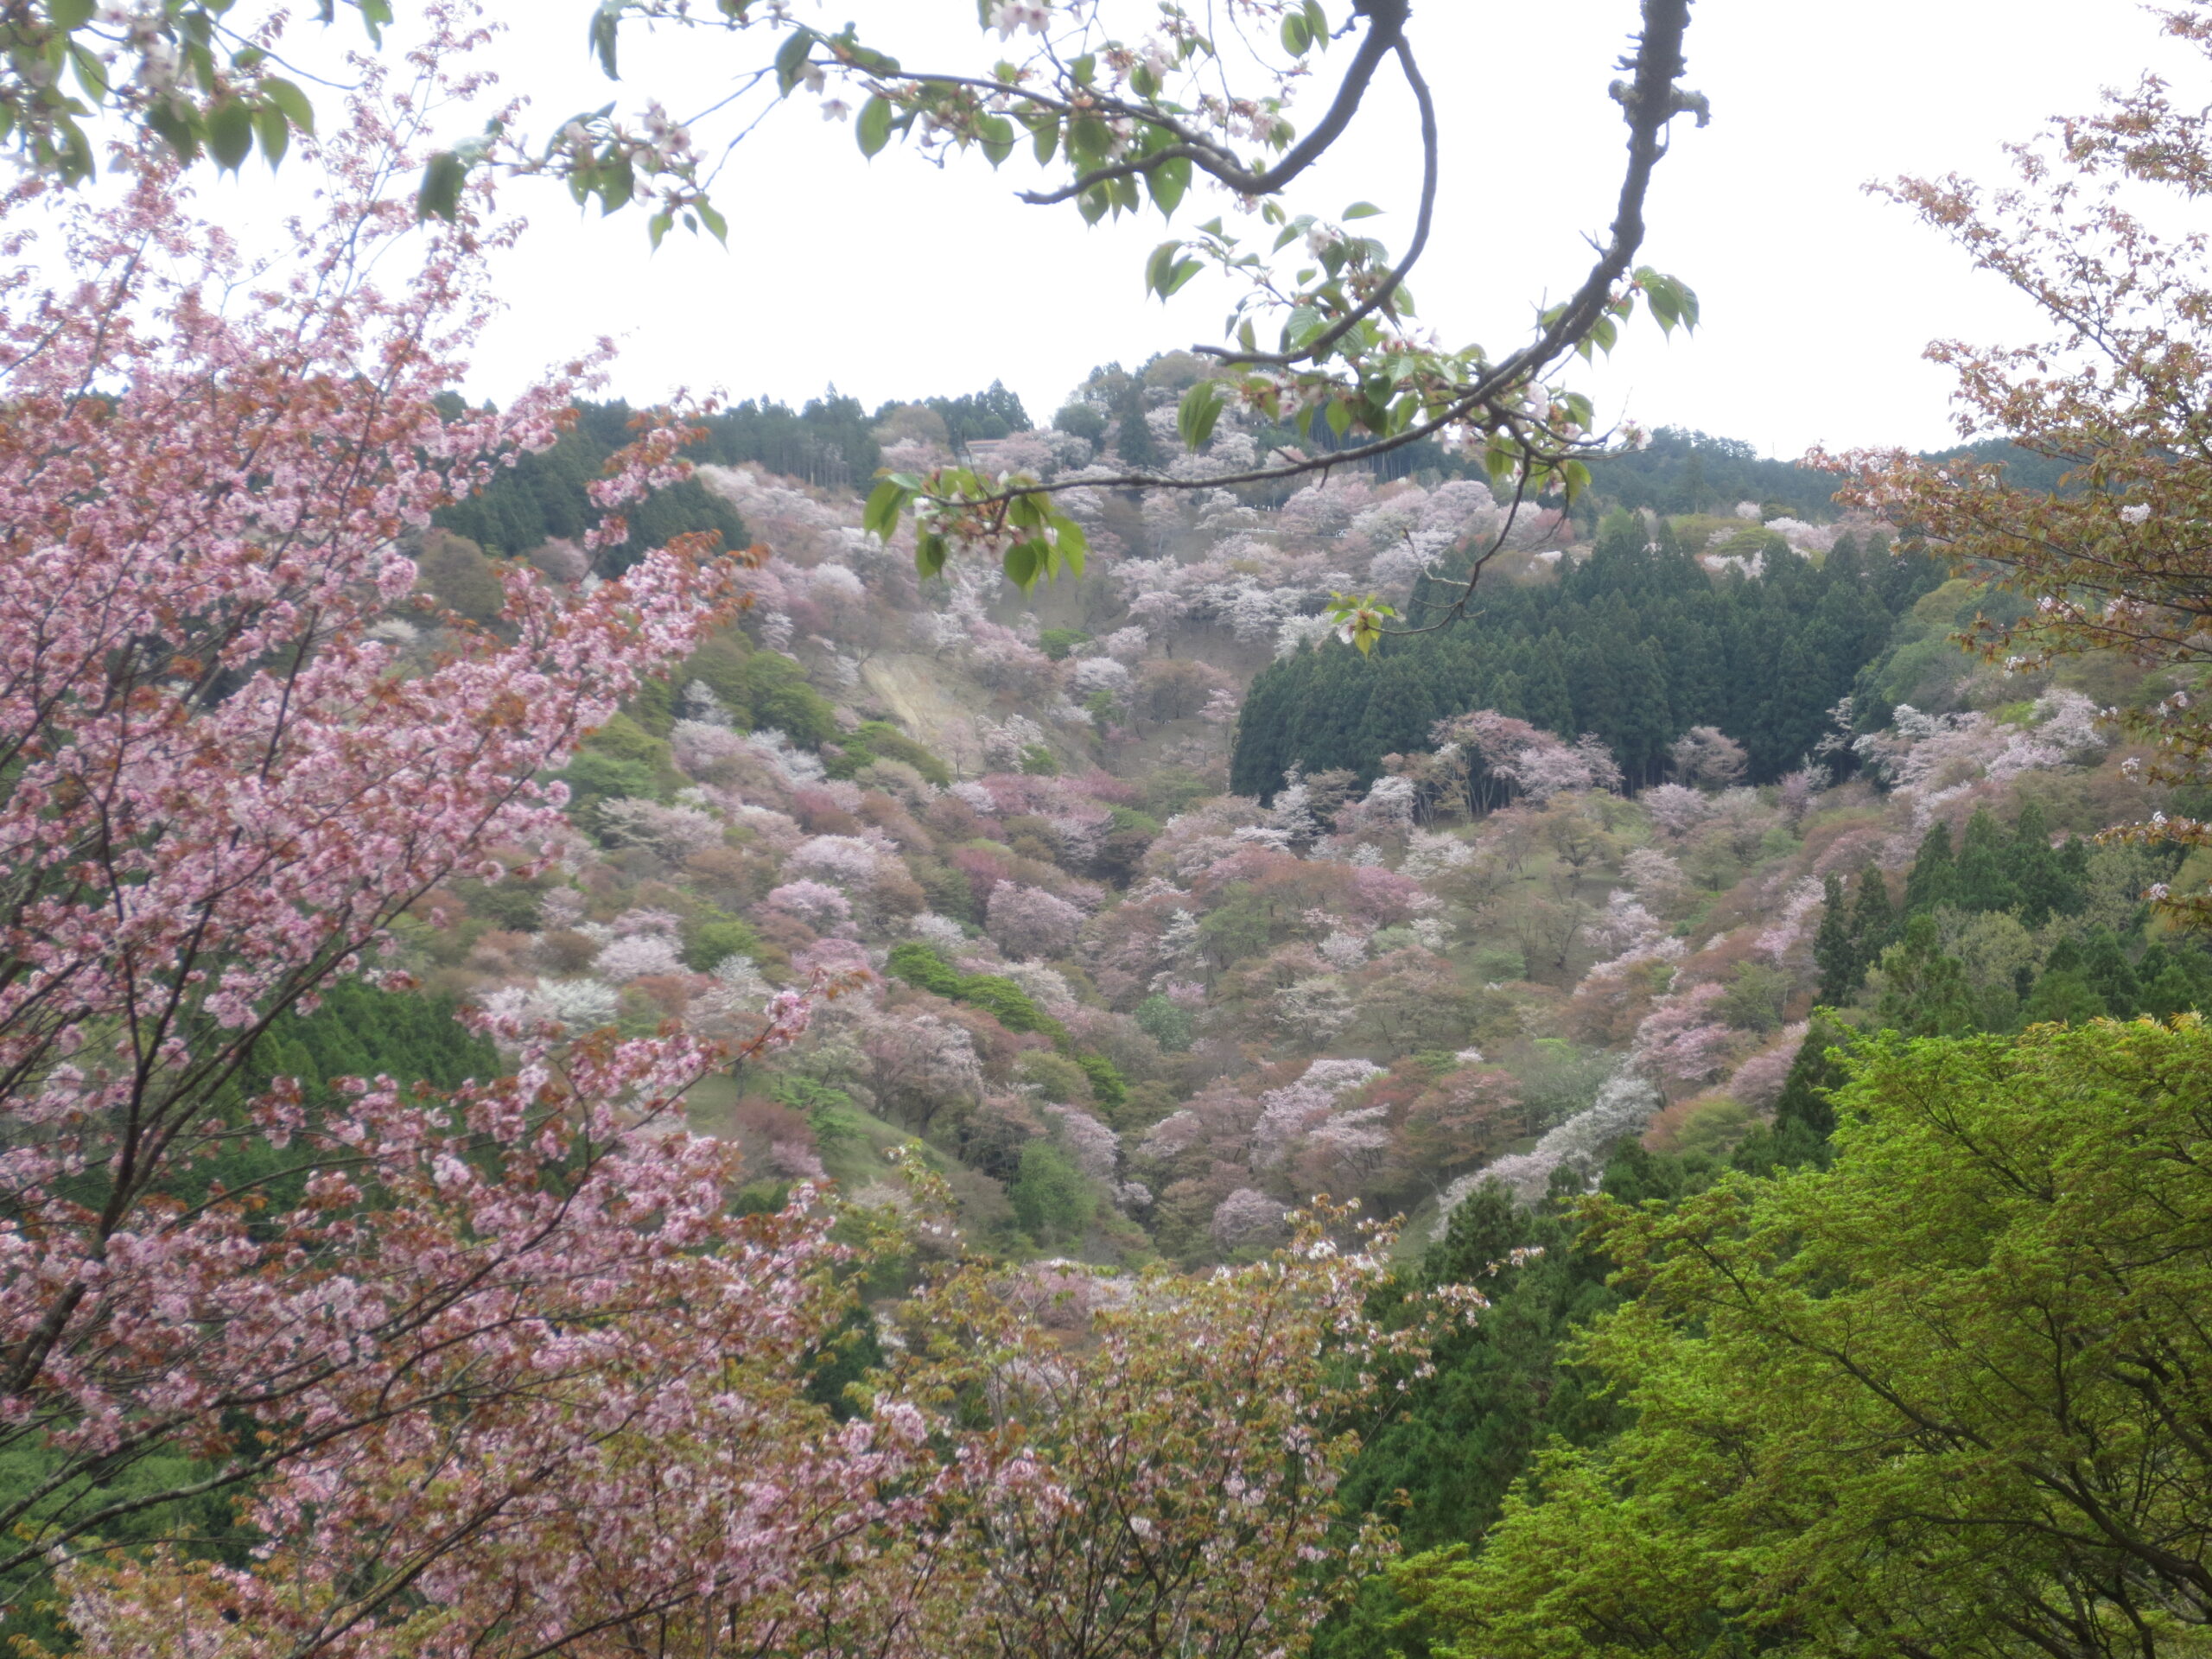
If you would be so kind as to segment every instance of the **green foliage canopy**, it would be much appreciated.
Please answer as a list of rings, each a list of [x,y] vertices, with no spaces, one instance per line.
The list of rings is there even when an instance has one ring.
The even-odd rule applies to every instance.
[[[1438,1552],[1406,1563],[1396,1586],[1441,1635],[1435,1657],[1738,1653],[1746,1650],[2094,1657],[2197,1651],[2212,1616],[2204,1566],[2212,1551],[2212,1456],[2198,1430],[2212,1405],[2212,1030],[2192,1019],[2034,1030],[2019,1039],[1872,1039],[1837,1098],[1836,1163],[1760,1181],[1736,1175],[1669,1210],[1595,1201],[1593,1242],[1620,1262],[1632,1300],[1603,1319],[1579,1350],[1636,1416],[1604,1447],[1552,1449],[1512,1498],[1479,1557]]]

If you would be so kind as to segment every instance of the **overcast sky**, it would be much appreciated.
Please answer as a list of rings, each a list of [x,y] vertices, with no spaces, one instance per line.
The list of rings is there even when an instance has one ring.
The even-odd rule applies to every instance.
[[[2033,322],[2004,290],[1862,184],[1906,171],[2000,176],[2001,146],[2156,66],[2194,100],[2205,76],[2130,0],[1696,0],[1686,83],[1712,99],[1711,127],[1681,121],[1651,200],[1645,259],[1686,279],[1702,296],[1706,324],[1693,340],[1640,327],[1590,384],[1606,412],[1746,439],[1789,456],[1814,442],[1936,444],[1949,438],[1947,377],[1919,357],[1930,338],[2021,339]],[[534,227],[506,268],[512,310],[480,345],[473,391],[499,398],[601,331],[621,341],[618,390],[643,402],[679,385],[800,401],[832,384],[868,401],[963,391],[1002,378],[1041,422],[1092,365],[1220,337],[1223,291],[1195,283],[1168,307],[1140,297],[1143,255],[1166,233],[1156,214],[1087,231],[1070,210],[1022,207],[1012,193],[1034,176],[1018,161],[995,176],[975,156],[941,173],[896,148],[865,163],[849,131],[799,102],[783,110],[741,148],[716,194],[733,224],[730,251],[678,233],[649,253],[641,214],[589,222],[551,190],[525,199]],[[1425,316],[1449,341],[1509,348],[1543,296],[1567,292],[1588,263],[1583,238],[1609,219],[1624,130],[1605,90],[1637,10],[1630,0],[1415,0],[1414,32],[1444,109],[1445,175],[1439,232],[1413,285]],[[510,85],[531,92],[538,131],[574,110],[664,89],[677,110],[726,85],[741,43],[719,35],[630,44],[623,86],[608,88],[582,49],[590,0],[493,0],[516,27],[497,56]],[[1294,207],[1332,214],[1363,197],[1389,211],[1367,228],[1402,242],[1416,182],[1409,107],[1375,99],[1355,137],[1294,197]],[[832,29],[849,18],[910,64],[979,61],[965,0],[798,0]]]

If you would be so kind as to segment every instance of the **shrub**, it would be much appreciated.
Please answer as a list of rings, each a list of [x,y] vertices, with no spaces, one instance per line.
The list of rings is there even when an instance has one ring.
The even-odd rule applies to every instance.
[[[887,964],[889,973],[918,988],[950,999],[958,996],[961,977],[931,946],[920,941],[906,941],[891,948]]]
[[[1164,996],[1154,994],[1138,1005],[1133,1015],[1139,1026],[1166,1052],[1185,1052],[1192,1046],[1195,1028],[1192,1014]]]
[[[757,958],[761,949],[758,936],[747,923],[734,918],[718,917],[691,921],[684,926],[683,957],[687,967],[706,973],[728,957],[738,955]]]
[[[1020,1225],[1042,1246],[1078,1237],[1091,1218],[1095,1206],[1095,1196],[1068,1156],[1047,1141],[1032,1140],[1022,1148],[1017,1177],[1007,1192]]]
[[[1039,639],[1040,647],[1048,658],[1055,661],[1065,660],[1074,645],[1090,642],[1094,637],[1083,630],[1069,628],[1049,628],[1042,631]]]
[[[1118,1111],[1127,1100],[1128,1088],[1124,1079],[1111,1060],[1101,1054],[1087,1053],[1076,1056],[1076,1063],[1089,1078],[1093,1099],[1109,1116]]]

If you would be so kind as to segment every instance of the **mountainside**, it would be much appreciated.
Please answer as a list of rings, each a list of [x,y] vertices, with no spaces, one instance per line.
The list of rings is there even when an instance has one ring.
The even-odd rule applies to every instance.
[[[691,484],[764,550],[747,615],[591,738],[567,774],[576,835],[562,874],[434,894],[411,940],[440,993],[642,1030],[667,1017],[739,1034],[769,988],[820,975],[861,975],[795,1052],[693,1092],[694,1121],[745,1144],[763,1202],[823,1170],[867,1190],[899,1190],[884,1151],[912,1135],[955,1183],[969,1239],[998,1251],[1202,1262],[1269,1243],[1287,1211],[1322,1192],[1417,1219],[1419,1243],[1492,1174],[1527,1198],[1597,1173],[1625,1137],[1702,1168],[1770,1157],[1816,1000],[1911,1028],[2010,1030],[2029,1018],[2196,1006],[2212,957],[2148,930],[2142,893],[2175,874],[2175,855],[2082,838],[2163,798],[2129,782],[2094,707],[2161,687],[2108,661],[2006,679],[1944,643],[1986,597],[1923,561],[1892,556],[1882,526],[1738,509],[1716,517],[1610,511],[1589,542],[1557,512],[1509,518],[1484,485],[1338,474],[1273,506],[1224,489],[1139,494],[1085,485],[1090,442],[1065,430],[992,439],[998,463],[1054,474],[1095,550],[1084,579],[1025,598],[975,560],[919,583],[906,550],[862,533],[855,493],[712,464]],[[1319,608],[1338,588],[1394,592],[1415,627],[1434,620],[1471,558],[1502,539],[1466,620],[1358,656],[1329,638]],[[473,548],[449,537],[427,578],[450,603],[475,580]],[[1226,428],[1192,467],[1238,463],[1253,438]]]

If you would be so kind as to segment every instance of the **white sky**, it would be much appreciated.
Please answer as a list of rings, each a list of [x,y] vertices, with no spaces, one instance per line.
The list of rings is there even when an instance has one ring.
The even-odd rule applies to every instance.
[[[2024,308],[1898,207],[1863,195],[1863,182],[1906,171],[2000,178],[2000,147],[2155,66],[2194,99],[2207,78],[2133,0],[1696,0],[1685,84],[1711,97],[1712,126],[1681,122],[1650,202],[1645,260],[1686,279],[1701,295],[1706,324],[1693,340],[1640,325],[1590,385],[1605,412],[1746,439],[1784,456],[1815,442],[1935,444],[1948,441],[1948,376],[1919,358],[1931,337],[2018,340],[2034,332]],[[730,251],[677,232],[651,254],[639,213],[588,222],[553,189],[524,198],[534,226],[505,269],[512,311],[480,343],[472,392],[500,398],[601,332],[621,341],[617,390],[645,402],[680,385],[802,401],[831,383],[866,402],[973,390],[1002,378],[1041,422],[1093,364],[1219,338],[1223,290],[1196,283],[1167,308],[1140,298],[1143,255],[1167,233],[1155,214],[1086,231],[1070,208],[1025,208],[1011,198],[1033,175],[1020,156],[996,176],[975,156],[939,174],[897,146],[866,163],[845,124],[825,124],[803,100],[780,111],[741,148],[716,193],[732,224]],[[1527,325],[1538,296],[1569,289],[1588,262],[1581,236],[1609,219],[1624,129],[1604,90],[1636,13],[1632,0],[1548,0],[1540,5],[1416,0],[1414,34],[1442,106],[1446,157],[1440,228],[1412,284],[1427,321],[1448,340],[1505,348]],[[664,90],[677,111],[725,83],[747,43],[717,35],[626,42],[624,84],[609,87],[583,50],[590,0],[491,0],[515,28],[496,55],[508,84],[534,95],[531,124],[541,133],[572,111]],[[1391,210],[1363,228],[1402,243],[1416,186],[1409,105],[1375,99],[1356,138],[1295,196],[1293,207],[1332,214],[1360,197]],[[964,0],[832,0],[813,21],[861,20],[863,36],[915,64],[986,63]],[[202,188],[207,208],[255,194],[254,168],[241,187]]]

